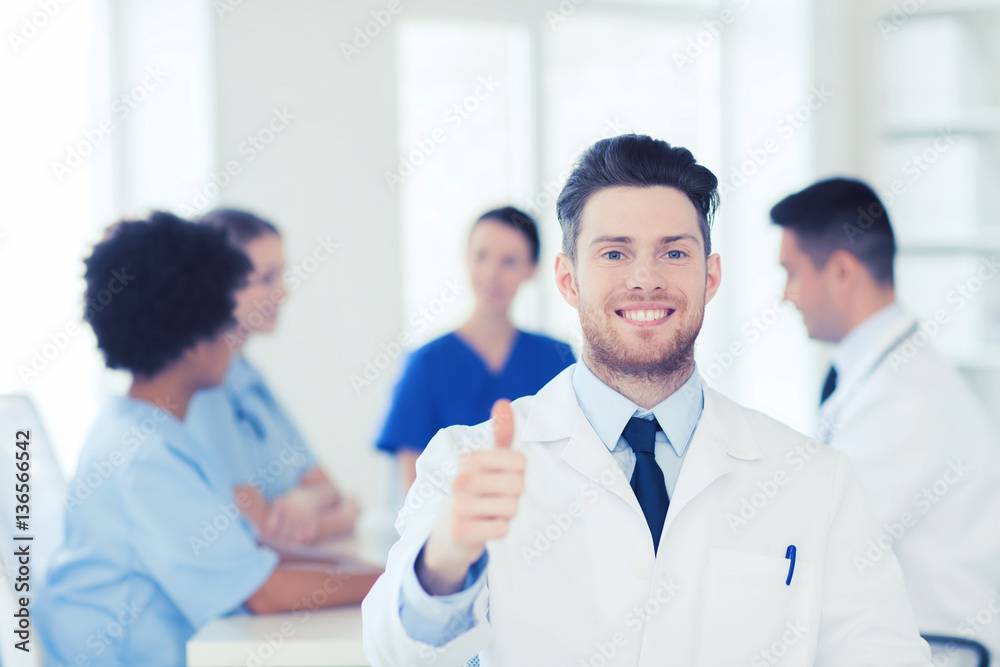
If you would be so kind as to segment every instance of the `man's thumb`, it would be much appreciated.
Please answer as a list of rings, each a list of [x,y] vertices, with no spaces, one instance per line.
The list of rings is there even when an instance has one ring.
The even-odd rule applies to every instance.
[[[510,401],[506,399],[500,399],[495,402],[491,412],[491,417],[493,422],[494,438],[494,446],[497,448],[509,449],[513,440],[514,428],[514,421]]]

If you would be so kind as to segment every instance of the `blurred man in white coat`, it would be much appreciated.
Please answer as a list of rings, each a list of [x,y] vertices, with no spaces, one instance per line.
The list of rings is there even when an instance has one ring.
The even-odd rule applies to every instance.
[[[877,195],[864,182],[830,178],[782,200],[770,211],[773,222],[783,228],[780,258],[788,276],[785,298],[799,307],[810,338],[837,344],[820,397],[820,439],[846,452],[857,467],[882,529],[873,551],[856,560],[859,572],[867,573],[881,553],[891,548],[899,558],[920,631],[979,639],[996,653],[1000,648],[1000,449],[987,415],[958,373],[933,350],[932,338],[946,327],[958,306],[951,302],[921,323],[895,303],[893,264],[896,246],[887,213]]]
[[[716,177],[686,150],[645,136],[625,135],[597,142],[582,156],[556,204],[564,238],[554,277],[564,299],[579,311],[584,338],[582,358],[534,395],[496,406],[490,422],[440,430],[417,462],[417,478],[396,523],[401,537],[390,553],[387,568],[363,604],[365,651],[375,667],[437,665],[609,667],[822,665],[832,667],[925,665],[929,657],[917,631],[896,559],[889,551],[861,573],[855,565],[878,535],[856,475],[844,455],[703,387],[692,352],[706,306],[722,280],[719,256],[711,253],[709,226],[718,202]]]

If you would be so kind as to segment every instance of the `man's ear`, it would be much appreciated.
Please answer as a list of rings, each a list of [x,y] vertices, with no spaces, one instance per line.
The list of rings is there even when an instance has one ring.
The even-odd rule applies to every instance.
[[[577,308],[579,303],[579,295],[576,287],[575,272],[575,268],[571,259],[564,253],[559,253],[556,258],[555,271],[556,285],[565,301],[574,308]]]
[[[714,297],[720,286],[722,277],[721,266],[721,256],[717,253],[712,253],[706,260],[706,277],[705,304],[709,303]]]
[[[851,287],[856,283],[859,277],[859,272],[865,270],[860,261],[851,253],[843,249],[836,249],[830,256],[824,269],[827,276],[838,288]]]

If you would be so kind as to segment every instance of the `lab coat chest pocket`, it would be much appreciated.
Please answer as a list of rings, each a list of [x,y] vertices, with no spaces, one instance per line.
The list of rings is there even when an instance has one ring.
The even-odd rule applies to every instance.
[[[714,548],[710,553],[707,574],[705,607],[701,635],[699,664],[708,667],[727,667],[731,665],[758,667],[811,665],[815,620],[811,613],[814,582],[813,564],[796,561],[791,583],[786,585],[790,562],[787,558]]]

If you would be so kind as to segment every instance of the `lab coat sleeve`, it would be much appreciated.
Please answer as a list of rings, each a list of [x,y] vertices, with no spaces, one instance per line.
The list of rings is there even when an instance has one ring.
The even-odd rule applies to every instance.
[[[402,623],[409,637],[440,647],[473,627],[475,623],[473,612],[475,599],[485,583],[485,567],[489,556],[485,554],[471,567],[462,590],[452,595],[434,596],[427,593],[419,582],[413,563],[405,569],[400,598],[400,615]]]
[[[487,573],[482,575],[483,583],[473,599],[470,627],[440,646],[413,638],[404,627],[400,612],[405,577],[412,574],[416,558],[440,517],[448,512],[451,486],[462,453],[472,447],[481,448],[491,441],[488,422],[475,427],[454,426],[438,432],[416,463],[416,479],[395,522],[400,538],[390,551],[385,572],[377,581],[362,604],[364,650],[373,667],[405,667],[436,664],[461,664],[476,655],[491,642],[492,632],[487,620],[489,590]]]
[[[876,665],[883,667],[910,667],[931,665],[929,649],[919,635],[898,563],[892,551],[878,548],[876,526],[856,472],[844,453],[832,449],[827,452],[838,458],[836,467],[823,588],[816,667],[858,667]]]

